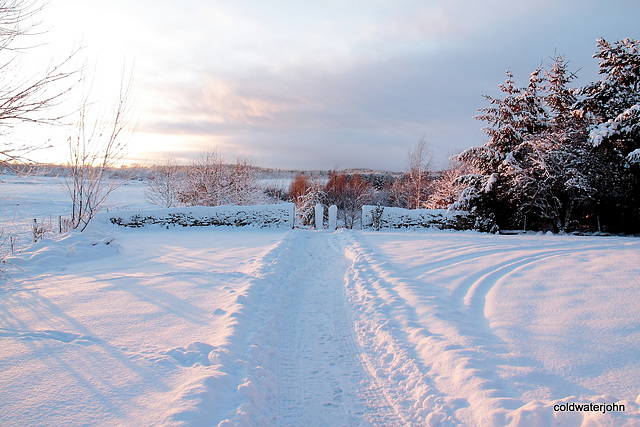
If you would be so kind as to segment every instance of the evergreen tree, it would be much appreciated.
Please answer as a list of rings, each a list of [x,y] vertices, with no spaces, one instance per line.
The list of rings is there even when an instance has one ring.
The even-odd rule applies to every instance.
[[[583,99],[579,102],[578,106],[582,114],[591,121],[592,127],[590,135],[590,140],[593,146],[609,151],[613,151],[625,158],[640,147],[640,59],[639,44],[638,40],[623,39],[612,44],[602,39],[598,39],[598,46],[600,50],[594,57],[600,59],[599,71],[603,78],[599,81],[588,85],[582,91]]]
[[[469,166],[475,172],[458,178],[457,183],[466,187],[462,192],[460,198],[453,206],[457,209],[470,209],[481,216],[494,218],[501,227],[512,227],[519,221],[517,211],[517,201],[512,195],[518,191],[512,186],[523,182],[523,169],[520,163],[526,160],[530,138],[539,134],[547,129],[549,121],[541,91],[542,77],[542,69],[538,68],[530,75],[529,84],[524,88],[516,87],[512,73],[507,69],[507,80],[498,87],[506,96],[502,99],[484,96],[491,106],[478,110],[482,112],[476,119],[487,122],[488,126],[484,129],[490,139],[482,146],[469,148],[459,155],[458,159]]]
[[[457,157],[474,172],[461,175],[454,181],[463,187],[453,208],[471,210],[481,217],[493,219],[502,227],[525,227],[546,228],[551,225],[557,231],[567,231],[579,226],[588,226],[599,231],[601,224],[613,231],[634,231],[639,229],[640,205],[640,57],[638,41],[624,39],[613,44],[598,39],[599,52],[594,57],[600,59],[601,80],[579,89],[572,89],[569,85],[575,78],[563,56],[555,55],[547,70],[537,69],[530,75],[528,87],[519,88],[515,85],[512,74],[507,70],[507,81],[499,86],[505,98],[484,97],[489,103],[476,118],[487,123],[485,130],[489,138],[483,146],[467,149]]]
[[[592,147],[600,175],[596,211],[610,229],[633,231],[638,230],[637,220],[640,215],[640,59],[639,44],[637,40],[623,39],[612,44],[605,40],[599,38],[598,43],[599,52],[593,56],[599,60],[601,79],[586,86],[580,92],[581,98],[577,104],[578,111],[590,125],[588,140]]]
[[[545,95],[544,100],[548,110],[550,130],[555,133],[564,133],[569,136],[578,132],[585,126],[583,121],[577,115],[573,113],[574,106],[577,101],[576,90],[569,87],[569,85],[577,76],[568,70],[568,63],[563,56],[556,54],[549,65],[549,69],[544,72],[545,79],[544,89]]]

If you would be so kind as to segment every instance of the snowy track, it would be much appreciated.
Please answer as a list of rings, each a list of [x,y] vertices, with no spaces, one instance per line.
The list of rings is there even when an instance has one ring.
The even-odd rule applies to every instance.
[[[239,423],[273,424],[284,426],[311,425],[315,426],[404,425],[387,400],[384,392],[369,374],[361,357],[362,352],[354,338],[350,310],[344,299],[345,274],[351,264],[343,253],[338,236],[322,232],[309,232],[302,231],[293,233],[278,248],[277,266],[263,279],[277,286],[282,297],[279,303],[263,307],[272,314],[266,323],[272,326],[269,331],[257,326],[258,333],[246,344],[253,349],[260,349],[260,361],[251,354],[246,355],[249,369],[245,369],[242,388],[251,383],[252,393],[244,395],[235,416],[228,421]],[[256,406],[263,406],[269,413],[268,418],[263,411],[255,411]]]
[[[278,371],[278,401],[280,410],[279,419],[281,425],[332,425],[336,423],[343,425],[353,425],[357,415],[363,413],[362,403],[358,401],[359,386],[364,376],[357,361],[359,354],[351,338],[350,327],[346,320],[345,309],[342,297],[344,272],[348,264],[341,253],[328,246],[327,236],[303,236],[310,244],[304,245],[304,250],[296,254],[302,274],[292,274],[299,279],[292,283],[292,294],[286,305],[288,309],[282,319],[276,364]]]

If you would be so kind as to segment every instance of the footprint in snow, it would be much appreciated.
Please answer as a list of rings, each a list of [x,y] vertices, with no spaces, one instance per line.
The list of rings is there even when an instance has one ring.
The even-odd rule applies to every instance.
[[[173,358],[182,366],[189,367],[199,364],[203,366],[207,366],[222,363],[223,356],[227,353],[222,350],[214,346],[204,343],[198,342],[194,342],[185,347],[180,347],[169,350],[165,353]]]

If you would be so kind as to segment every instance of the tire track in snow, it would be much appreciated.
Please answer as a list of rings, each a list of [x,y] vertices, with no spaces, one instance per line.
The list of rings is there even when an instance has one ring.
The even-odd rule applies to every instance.
[[[430,331],[418,323],[419,318],[416,308],[398,290],[398,281],[381,267],[383,263],[355,237],[354,232],[345,235],[343,244],[352,263],[347,273],[347,294],[354,307],[354,322],[358,342],[365,350],[363,357],[367,369],[371,375],[372,381],[392,408],[399,422],[391,425],[421,426],[426,425],[460,425],[453,413],[455,408],[466,403],[460,399],[450,398],[440,391],[432,380],[431,365],[420,360],[416,342],[428,337],[437,339]]]
[[[345,286],[348,280],[348,267],[343,273],[343,285],[340,290],[334,293],[334,311],[336,320],[335,324],[337,336],[341,338],[339,342],[342,353],[346,355],[358,355],[358,357],[350,357],[343,360],[350,371],[364,376],[359,389],[360,400],[365,406],[364,420],[369,424],[377,426],[399,426],[403,424],[384,391],[368,370],[362,356],[362,350],[358,345],[354,333],[353,309],[345,299]],[[345,248],[340,234],[340,240],[332,239],[332,243],[335,249],[340,252],[345,259]]]
[[[441,251],[432,263],[426,263],[427,271],[420,274],[421,279],[406,275],[393,267],[377,248],[370,249],[358,233],[353,233],[348,242],[350,256],[354,261],[349,288],[350,296],[359,307],[356,323],[361,344],[369,350],[370,369],[384,390],[391,393],[388,399],[397,405],[408,425],[456,425],[460,423],[490,425],[503,425],[508,423],[505,411],[494,411],[489,408],[521,408],[526,402],[521,401],[518,394],[509,393],[510,387],[498,374],[500,363],[510,363],[500,357],[506,352],[503,341],[494,334],[484,313],[487,295],[495,285],[528,266],[570,253],[568,249],[552,248],[542,249],[532,246],[512,248],[517,254],[506,259],[494,250],[478,247],[479,253],[450,251],[445,256]],[[460,284],[451,295],[436,282],[431,283],[430,278],[441,272],[447,278],[466,258],[471,262],[481,265],[482,269],[455,275]],[[403,397],[410,397],[414,402],[402,401]]]
[[[556,250],[552,251],[542,251],[536,254],[530,254],[523,256],[518,256],[496,265],[492,265],[488,268],[470,277],[464,282],[469,286],[462,286],[455,290],[454,295],[460,297],[463,293],[462,301],[477,318],[482,317],[486,321],[488,320],[484,317],[485,303],[486,296],[497,283],[520,269],[533,264],[546,261],[552,258],[566,254],[570,252],[569,250]]]

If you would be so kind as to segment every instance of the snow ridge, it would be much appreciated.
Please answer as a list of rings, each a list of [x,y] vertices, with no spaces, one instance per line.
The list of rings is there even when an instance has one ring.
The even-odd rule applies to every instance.
[[[345,238],[346,253],[353,263],[347,273],[347,296],[355,307],[354,320],[358,342],[364,350],[363,355],[364,362],[374,381],[380,389],[384,390],[385,396],[401,419],[404,425],[458,425],[459,421],[452,414],[454,408],[464,402],[448,399],[430,379],[431,366],[427,363],[420,363],[416,348],[408,344],[415,343],[417,337],[431,337],[433,334],[416,322],[418,320],[415,310],[402,295],[397,292],[392,278],[383,271],[381,262],[360,242],[356,242],[352,234]]]

